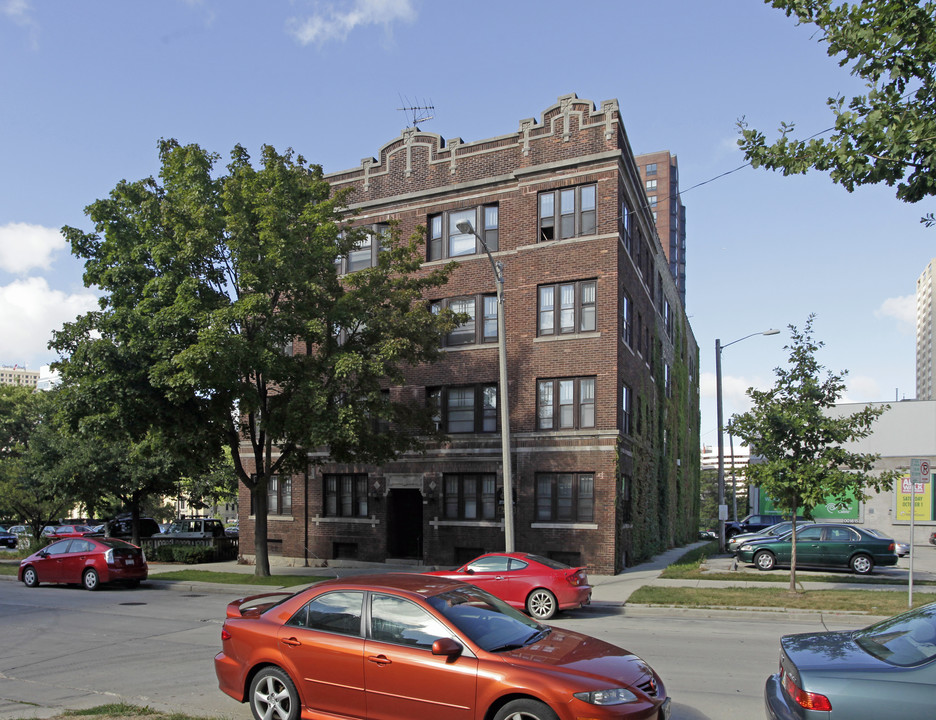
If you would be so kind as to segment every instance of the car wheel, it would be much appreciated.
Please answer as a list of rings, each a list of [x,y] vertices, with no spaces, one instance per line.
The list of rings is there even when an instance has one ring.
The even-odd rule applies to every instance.
[[[872,558],[867,555],[860,554],[853,557],[850,562],[850,566],[854,573],[862,575],[868,574],[873,570],[874,564]]]
[[[96,591],[99,587],[99,577],[97,571],[93,569],[87,569],[82,576],[82,584],[84,588],[91,591]]]
[[[38,576],[35,570],[32,566],[27,566],[23,572],[23,581],[26,586],[32,588],[37,587],[39,584]]]
[[[551,619],[555,614],[557,610],[557,601],[555,595],[547,589],[540,588],[533,591],[528,597],[526,603],[527,613],[535,619],[543,621]]]
[[[299,720],[300,714],[300,707],[298,695],[294,684],[286,673],[278,667],[270,666],[263,669],[256,675],[251,683],[249,694],[251,710],[256,720]]]
[[[774,569],[776,562],[775,556],[770,551],[762,550],[755,553],[753,560],[755,565],[762,571],[768,571]]]
[[[547,705],[539,701],[531,699],[518,699],[505,704],[494,717],[494,720],[558,720],[557,714]]]

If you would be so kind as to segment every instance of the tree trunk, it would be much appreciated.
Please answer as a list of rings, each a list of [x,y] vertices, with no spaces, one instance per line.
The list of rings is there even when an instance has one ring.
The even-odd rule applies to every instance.
[[[258,474],[256,481],[251,489],[255,522],[254,525],[255,575],[259,577],[267,577],[271,576],[268,548],[268,476]]]

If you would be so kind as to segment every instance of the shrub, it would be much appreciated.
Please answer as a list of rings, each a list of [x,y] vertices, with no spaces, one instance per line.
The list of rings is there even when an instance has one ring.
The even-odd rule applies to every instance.
[[[215,559],[215,547],[200,545],[162,544],[155,549],[154,556],[154,560],[161,562],[174,562],[188,564],[196,564],[208,562],[213,562]]]

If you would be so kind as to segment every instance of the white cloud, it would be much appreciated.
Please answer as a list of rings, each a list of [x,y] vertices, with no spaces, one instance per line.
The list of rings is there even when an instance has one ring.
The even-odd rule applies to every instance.
[[[24,364],[34,369],[55,358],[54,353],[46,348],[53,330],[57,330],[66,322],[73,321],[76,317],[97,307],[97,297],[89,291],[78,294],[69,294],[51,289],[44,278],[28,278],[0,287],[0,364]]]
[[[32,9],[30,0],[0,0],[0,18],[7,18],[17,25],[27,29],[27,39],[32,49],[38,49],[38,25],[32,16]]]
[[[58,229],[23,223],[10,223],[0,227],[0,269],[15,274],[23,274],[34,268],[50,269],[53,254],[68,247],[66,241]]]
[[[916,322],[916,299],[915,295],[909,295],[905,296],[885,299],[879,308],[874,313],[876,317],[888,317],[895,318],[898,322],[899,329],[905,331],[914,331]]]
[[[291,34],[303,45],[314,44],[322,44],[330,40],[343,40],[356,28],[369,25],[384,25],[387,29],[395,21],[412,22],[417,15],[410,0],[354,0],[349,9],[345,9],[348,4],[329,6],[323,11],[304,19],[292,18],[289,22]]]
[[[866,376],[854,376],[848,375],[846,379],[847,390],[839,400],[841,404],[857,402],[861,403],[868,402],[877,402],[881,401],[883,397],[880,385],[876,379]]]

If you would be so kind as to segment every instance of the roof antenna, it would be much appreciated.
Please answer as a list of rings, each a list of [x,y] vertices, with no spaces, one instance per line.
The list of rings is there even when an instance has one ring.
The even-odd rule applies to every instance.
[[[407,97],[400,96],[400,100],[403,107],[397,108],[398,111],[404,111],[407,115],[408,125],[419,131],[418,124],[433,119],[434,115],[431,114],[435,109],[431,103],[423,100],[421,105],[411,103]]]

